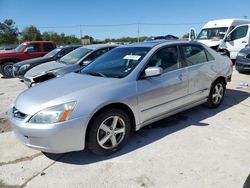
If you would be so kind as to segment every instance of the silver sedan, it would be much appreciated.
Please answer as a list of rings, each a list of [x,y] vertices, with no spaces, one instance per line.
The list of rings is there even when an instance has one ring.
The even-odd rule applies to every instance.
[[[9,112],[9,119],[16,137],[24,144],[32,148],[51,153],[60,153],[79,150],[83,150],[86,146],[94,153],[102,155],[109,155],[122,147],[128,138],[131,130],[137,130],[151,123],[192,107],[205,103],[208,107],[215,108],[222,103],[227,82],[231,80],[232,64],[230,60],[204,45],[196,42],[177,41],[156,41],[136,43],[118,47],[101,56],[77,73],[72,73],[46,82],[29,89],[19,95]]]

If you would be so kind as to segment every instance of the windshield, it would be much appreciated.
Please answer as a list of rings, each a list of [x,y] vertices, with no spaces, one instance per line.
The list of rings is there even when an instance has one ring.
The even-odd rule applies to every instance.
[[[27,45],[23,43],[19,45],[15,48],[16,53],[17,52],[21,52],[22,50],[22,49]]]
[[[218,40],[223,39],[225,35],[228,28],[229,27],[222,27],[220,28],[210,28],[202,29],[200,33],[197,38],[199,40]]]
[[[91,49],[83,48],[79,48],[75,50],[74,50],[66,55],[60,59],[60,62],[67,64],[73,64],[75,63],[85,56],[92,51]]]
[[[151,48],[145,47],[125,47],[123,48],[118,48],[114,49],[107,53],[101,56],[95,60],[90,64],[82,69],[79,73],[86,74],[90,74],[96,76],[101,76],[117,78],[122,78],[126,76],[131,72],[134,70],[134,69],[140,62],[150,49]]]
[[[56,55],[56,54],[62,50],[61,48],[57,48],[53,50],[46,54],[44,57],[52,57]]]

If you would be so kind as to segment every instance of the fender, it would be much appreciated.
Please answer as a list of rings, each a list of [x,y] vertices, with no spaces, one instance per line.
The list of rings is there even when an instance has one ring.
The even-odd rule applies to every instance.
[[[11,57],[12,58],[4,58],[0,59],[0,65],[1,65],[6,62],[11,62],[16,63],[20,61],[20,59]]]

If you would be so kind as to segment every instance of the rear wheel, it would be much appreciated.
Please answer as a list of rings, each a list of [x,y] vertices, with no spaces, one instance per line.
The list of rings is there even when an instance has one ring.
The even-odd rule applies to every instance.
[[[119,109],[110,109],[103,112],[96,117],[90,126],[86,136],[87,136],[86,143],[88,148],[94,153],[100,155],[109,155],[121,148],[127,139],[129,135],[130,131],[130,120],[127,114],[123,111]]]
[[[216,81],[215,81],[212,86],[210,92],[208,99],[206,103],[206,107],[207,106],[211,108],[217,108],[222,102],[224,98],[224,96],[226,85],[224,81],[220,79]]]
[[[7,63],[3,63],[1,67],[1,73],[4,77],[9,78],[13,77],[13,72],[12,71],[14,63],[12,62],[5,62]]]

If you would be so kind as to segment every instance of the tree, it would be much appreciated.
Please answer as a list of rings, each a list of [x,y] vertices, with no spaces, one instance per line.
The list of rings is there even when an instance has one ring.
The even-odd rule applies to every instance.
[[[80,44],[80,39],[79,39],[73,35],[67,36],[63,33],[59,34],[55,32],[44,32],[42,35],[43,40],[50,40],[55,42],[59,45],[76,44]]]
[[[42,40],[42,36],[40,32],[35,26],[32,25],[23,29],[21,34],[23,42],[24,41],[31,41],[38,40]]]
[[[18,42],[18,29],[19,28],[15,27],[15,22],[11,19],[6,19],[2,24],[0,21],[0,45],[7,44],[14,44]]]

